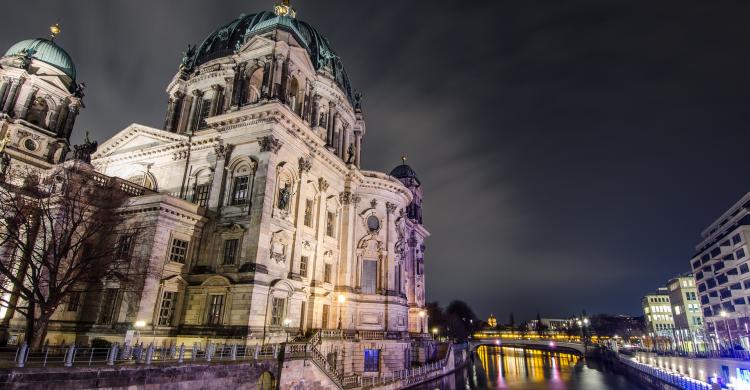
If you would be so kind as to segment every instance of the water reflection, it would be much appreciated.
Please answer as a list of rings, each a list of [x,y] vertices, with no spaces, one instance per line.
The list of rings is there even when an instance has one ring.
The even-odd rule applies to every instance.
[[[474,355],[474,361],[458,372],[427,384],[415,388],[420,390],[499,389],[518,389],[531,390],[542,389],[561,390],[594,389],[611,390],[640,389],[636,385],[627,381],[621,376],[605,372],[591,362],[585,362],[574,355],[563,353],[553,353],[529,350],[483,346]]]

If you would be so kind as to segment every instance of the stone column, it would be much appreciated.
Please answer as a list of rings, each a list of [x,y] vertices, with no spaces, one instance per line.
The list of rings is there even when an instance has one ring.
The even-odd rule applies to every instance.
[[[310,123],[309,115],[310,111],[310,95],[309,82],[306,78],[305,83],[305,93],[303,94],[302,109],[302,117],[303,121]]]
[[[289,58],[283,61],[281,68],[280,86],[280,90],[279,92],[280,96],[280,100],[284,103],[289,104],[288,94],[288,90],[289,66]]]
[[[181,104],[181,108],[179,112],[179,116],[177,122],[177,126],[176,133],[183,134],[186,130],[188,124],[190,120],[190,109],[194,100],[195,100],[193,96],[189,96],[185,95],[183,99]]]
[[[177,103],[176,99],[175,98],[170,96],[168,99],[168,106],[164,124],[163,129],[167,131],[171,131],[171,127],[173,123],[173,118]]]
[[[334,136],[333,141],[333,145],[335,153],[341,158],[342,157],[341,142],[341,130],[339,127],[341,120],[340,115],[337,111],[334,115],[332,119],[332,129]]]
[[[216,162],[212,178],[212,182],[208,202],[208,208],[212,210],[217,210],[222,207],[224,200],[223,201],[224,194],[222,190],[226,185],[225,181],[227,176],[226,171],[226,163],[231,154],[232,150],[231,146],[216,145],[215,149],[216,157]]]
[[[356,133],[355,131],[355,165],[360,168],[361,148],[361,142],[362,136],[361,132],[357,131]]]
[[[271,95],[272,78],[273,66],[274,61],[269,58],[268,60],[263,63],[263,76],[261,90],[261,99],[268,99]]]
[[[335,103],[329,102],[327,121],[326,126],[327,124],[327,138],[326,143],[330,150],[333,150],[334,140],[334,133],[333,120],[335,109]]]
[[[218,114],[218,107],[223,89],[223,87],[217,84],[215,84],[211,87],[214,92],[214,95],[211,101],[211,105],[209,113],[209,116],[214,116]]]
[[[244,79],[245,69],[247,65],[245,62],[236,65],[234,68],[235,73],[233,87],[232,86],[233,95],[231,104],[233,109],[238,108],[242,105],[242,99],[244,88]]]
[[[7,78],[3,78],[2,82],[0,84],[0,110],[3,106],[3,102],[5,101],[4,97],[9,85],[10,85],[10,78],[5,77]]]
[[[311,127],[313,130],[318,127],[318,119],[319,115],[320,103],[321,96],[316,94],[317,95],[314,95],[312,104],[310,120]]]
[[[18,117],[24,119],[25,119],[27,115],[31,105],[38,91],[38,88],[32,88],[28,93],[25,98],[23,102],[22,106],[18,113]]]
[[[171,102],[167,115],[167,121],[165,125],[165,130],[173,132],[177,130],[177,127],[184,100],[184,94],[178,91],[174,95],[170,100]]]
[[[306,200],[302,195],[305,180],[312,167],[312,160],[308,157],[299,157],[298,164],[300,176],[296,184],[296,192],[295,196],[296,200],[295,228],[294,238],[290,258],[288,279],[302,280],[299,274],[299,266],[295,261],[301,251],[300,249],[302,242],[302,231],[301,227],[304,223]]]
[[[270,259],[271,225],[271,220],[273,213],[277,173],[276,167],[278,162],[278,152],[282,146],[281,142],[272,135],[269,135],[258,139],[260,146],[260,151],[261,155],[257,172],[256,183],[259,187],[251,196],[259,198],[253,200],[252,204],[251,223],[259,225],[259,237],[256,258],[256,273],[268,273],[268,263]]]
[[[343,141],[342,152],[342,159],[343,159],[345,163],[349,161],[353,161],[353,155],[351,158],[349,155],[349,142],[350,144],[349,130],[347,126],[344,126],[343,130],[342,131],[343,135],[342,137]]]
[[[74,126],[75,120],[77,116],[79,108],[75,104],[71,104],[68,108],[68,112],[65,123],[63,135],[67,140],[70,136]]]
[[[199,103],[203,101],[201,98],[203,94],[201,90],[193,90],[193,100],[191,104],[189,113],[188,117],[188,121],[186,129],[186,132],[191,132],[195,129],[197,125],[196,116],[198,108]]]
[[[8,95],[6,100],[3,106],[2,111],[10,115],[12,112],[13,107],[15,103],[17,90],[23,82],[23,79],[16,81],[12,81]]]

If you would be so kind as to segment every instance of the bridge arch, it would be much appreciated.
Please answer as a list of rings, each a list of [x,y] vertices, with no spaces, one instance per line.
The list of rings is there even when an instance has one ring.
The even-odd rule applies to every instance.
[[[519,348],[532,349],[551,352],[559,352],[570,353],[582,356],[587,352],[587,348],[583,344],[574,342],[564,342],[552,340],[534,340],[512,339],[485,339],[473,340],[469,342],[470,349],[474,351],[481,346],[507,347],[512,348]]]

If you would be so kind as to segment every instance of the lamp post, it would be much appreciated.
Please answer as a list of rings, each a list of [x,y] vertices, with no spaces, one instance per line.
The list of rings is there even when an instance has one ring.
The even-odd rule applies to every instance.
[[[585,336],[584,327],[587,327],[589,324],[589,319],[587,318],[582,318],[577,321],[578,326],[579,326],[581,337],[581,342],[583,343],[584,347],[584,358],[587,352],[587,341]]]
[[[419,315],[420,321],[420,325],[419,332],[420,334],[424,333],[424,319],[426,314],[424,310],[420,310]]]
[[[435,326],[432,330],[433,336],[433,340],[437,339],[438,332],[438,328],[436,327]]]
[[[291,324],[291,320],[287,318],[287,319],[284,320],[285,331],[286,335],[286,341],[288,344],[289,340],[289,325]]]
[[[338,329],[342,331],[342,308],[343,306],[346,301],[346,299],[345,295],[341,294],[338,296],[339,310],[339,314]]]

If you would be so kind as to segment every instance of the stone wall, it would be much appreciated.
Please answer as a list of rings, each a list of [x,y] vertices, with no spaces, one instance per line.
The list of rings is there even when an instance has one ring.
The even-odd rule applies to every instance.
[[[268,387],[262,387],[259,382],[263,378],[278,378],[278,365],[276,361],[265,361],[256,363],[218,364],[188,364],[177,366],[156,365],[150,366],[134,365],[115,367],[69,368],[33,368],[6,370],[0,371],[0,385],[5,389],[36,389],[51,390],[90,389],[126,389],[130,390],[151,389],[249,389],[276,389],[270,382]]]

